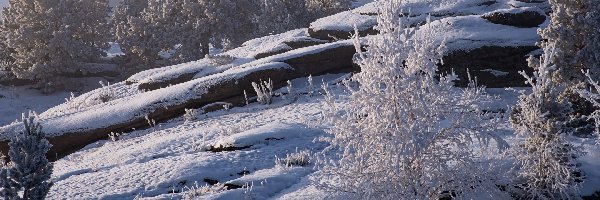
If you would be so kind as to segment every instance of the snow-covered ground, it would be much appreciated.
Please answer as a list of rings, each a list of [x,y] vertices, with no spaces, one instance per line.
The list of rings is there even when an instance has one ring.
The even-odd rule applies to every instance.
[[[199,115],[197,120],[187,122],[181,117],[145,130],[140,130],[125,134],[117,141],[100,141],[89,145],[85,148],[56,162],[53,176],[55,183],[48,197],[52,199],[131,199],[135,198],[150,199],[179,199],[189,194],[201,199],[242,199],[250,197],[254,199],[306,199],[343,198],[343,194],[333,194],[316,187],[311,181],[311,175],[316,171],[314,165],[285,167],[276,165],[275,158],[285,158],[287,154],[303,151],[320,152],[327,144],[314,141],[319,137],[328,136],[326,132],[331,125],[323,121],[323,98],[318,91],[311,97],[301,94],[297,99],[278,97],[271,106],[256,103],[246,106]],[[573,139],[578,143],[583,143],[590,153],[580,159],[587,179],[581,192],[586,196],[600,189],[600,163],[600,149],[587,139]],[[497,100],[487,106],[491,109],[499,110],[515,104],[518,96],[517,92],[501,89],[488,89],[488,94],[498,96]],[[338,102],[341,107],[347,102],[347,92],[337,85],[329,84],[334,96],[338,96]],[[306,77],[293,82],[297,92],[306,93],[308,90]],[[332,83],[344,74],[320,76],[313,79]],[[511,128],[505,128],[500,130],[509,142],[514,141]],[[222,146],[223,152],[214,149]]]
[[[42,93],[40,90],[31,88],[31,86],[8,86],[0,85],[0,126],[6,125],[16,120],[20,120],[22,113],[26,113],[31,110],[40,113],[58,105],[65,103],[66,99],[71,98],[71,93],[76,96],[103,86],[98,82],[102,81],[107,84],[108,82],[105,78],[95,77],[88,78],[78,78],[70,79],[71,83],[69,84],[73,88],[67,88],[65,91],[48,94]]]
[[[185,117],[175,118],[147,129],[137,130],[118,136],[118,140],[104,140],[93,143],[78,151],[55,162],[53,177],[55,183],[50,192],[48,199],[177,199],[188,197],[204,199],[344,199],[344,195],[327,192],[314,185],[311,179],[317,171],[313,163],[303,166],[284,166],[276,163],[277,159],[285,159],[288,154],[298,155],[304,152],[320,153],[327,145],[315,139],[329,136],[327,131],[331,126],[324,118],[324,99],[317,88],[315,94],[310,97],[307,77],[291,81],[299,96],[279,95],[271,105],[255,103],[246,106],[199,114],[196,119],[186,121]],[[65,104],[65,99],[72,95],[67,91],[48,96],[26,87],[0,87],[0,125],[5,125],[20,117],[21,113],[31,109],[41,113],[40,117],[53,126],[46,127],[49,132],[58,134],[65,130],[104,127],[142,116],[152,106],[171,106],[201,94],[206,83],[223,77],[240,76],[251,70],[270,67],[287,68],[282,60],[349,44],[353,41],[340,41],[293,50],[285,42],[310,40],[307,29],[298,29],[281,34],[259,38],[246,42],[242,47],[202,60],[140,72],[127,80],[100,88],[87,93],[83,93],[99,86],[97,79],[90,79],[84,88]],[[460,0],[455,4],[426,7],[416,2],[412,14],[432,12],[446,14],[433,18],[432,28],[424,28],[423,32],[444,33],[443,38],[450,48],[466,49],[489,45],[532,45],[541,38],[536,33],[537,28],[519,28],[489,23],[479,16],[497,9],[505,9],[507,0],[498,0],[498,5],[487,7],[484,0]],[[376,21],[374,16],[366,15],[376,12],[370,0],[362,0],[355,3],[355,7],[364,7],[319,20],[312,25],[313,30],[326,29],[352,29],[357,21],[360,28],[371,28]],[[586,179],[581,191],[584,196],[600,190],[600,148],[590,139],[573,138],[574,143],[583,144],[589,153],[579,159]],[[487,89],[488,93],[498,97],[485,105],[487,110],[506,111],[517,102],[519,93],[503,89]],[[315,84],[328,83],[341,108],[348,103],[348,93],[334,83],[348,74],[332,74],[314,77]],[[140,84],[171,80],[183,74],[194,74],[193,80],[150,91],[138,90]],[[500,132],[507,141],[514,144],[513,131],[505,121]],[[254,59],[260,53],[276,52],[281,50],[288,52],[260,59]],[[121,54],[117,44],[107,51],[109,57]],[[492,73],[504,73],[490,69]],[[282,88],[279,93],[288,92]]]
[[[277,98],[272,105],[253,104],[243,107],[200,115],[196,121],[187,122],[182,118],[177,118],[150,129],[135,131],[122,136],[119,141],[100,141],[90,145],[82,150],[56,162],[54,174],[55,183],[48,198],[86,199],[90,198],[113,199],[131,199],[135,196],[158,199],[181,198],[181,193],[196,185],[206,185],[205,180],[214,180],[224,184],[233,183],[248,182],[255,185],[249,195],[256,195],[260,199],[273,196],[294,185],[313,171],[312,166],[283,169],[275,169],[275,157],[285,158],[286,154],[304,150],[315,152],[321,151],[327,144],[312,142],[316,137],[324,136],[327,126],[313,126],[320,123],[322,115],[322,96],[309,97],[301,95],[297,100]],[[235,199],[250,189],[239,189],[210,195],[211,198],[222,197],[228,199]],[[307,93],[306,79],[300,79],[293,82],[299,92]],[[210,147],[229,146],[240,147],[237,151],[212,152]],[[315,76],[315,80],[332,80],[343,75]]]

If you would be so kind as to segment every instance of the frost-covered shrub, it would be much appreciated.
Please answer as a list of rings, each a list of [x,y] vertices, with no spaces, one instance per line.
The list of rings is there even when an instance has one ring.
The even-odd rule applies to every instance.
[[[308,81],[308,85],[307,87],[308,91],[307,92],[309,97],[313,95],[314,91],[313,79],[312,75],[310,75],[307,80]]]
[[[216,194],[227,190],[227,187],[223,185],[225,184],[219,183],[218,183],[214,185],[209,185],[199,186],[197,182],[195,182],[194,186],[183,188],[187,191],[183,193],[183,199],[188,200],[197,199],[195,198],[210,194]]]
[[[554,48],[547,47],[541,59],[530,58],[530,66],[536,69],[532,78],[523,73],[532,88],[532,94],[522,94],[517,105],[512,111],[509,122],[515,130],[517,136],[521,141],[512,146],[511,152],[515,155],[519,176],[524,182],[523,186],[527,198],[542,199],[559,199],[577,196],[576,172],[578,172],[575,159],[582,155],[581,149],[568,142],[568,138],[574,131],[566,125],[571,111],[570,103],[566,100],[559,97],[563,86],[552,81],[550,76],[557,69],[552,60],[554,53]]]
[[[0,175],[7,175],[9,183],[4,185],[9,185],[11,188],[5,188],[3,194],[5,198],[10,198],[14,191],[18,191],[22,195],[22,199],[44,199],[50,188],[54,183],[50,180],[53,168],[53,164],[46,159],[46,154],[51,147],[50,143],[46,140],[45,135],[42,131],[42,127],[39,123],[35,121],[36,115],[31,112],[28,117],[23,114],[23,123],[25,130],[12,139],[9,144],[10,147],[9,154],[11,161],[7,171],[3,171]]]
[[[298,98],[298,95],[296,91],[295,91],[291,81],[289,80],[288,79],[286,88],[288,93],[287,94],[285,97],[286,99],[295,100]]]
[[[1,32],[5,40],[1,41],[8,47],[13,50],[11,57],[15,60],[12,70],[18,78],[36,80],[47,86],[56,86],[60,78],[56,78],[63,73],[76,70],[81,62],[90,62],[96,60],[103,55],[102,48],[108,47],[108,23],[107,19],[109,12],[108,0],[9,0],[10,5],[3,10],[3,23],[1,27]]]
[[[437,199],[450,191],[449,195],[467,199],[494,198],[508,197],[496,187],[496,178],[485,163],[492,162],[483,156],[483,152],[497,152],[499,149],[488,147],[490,143],[506,149],[506,142],[494,135],[495,125],[498,119],[492,114],[482,111],[478,104],[485,97],[483,88],[474,86],[462,89],[455,88],[452,81],[457,79],[455,75],[436,75],[437,65],[442,56],[443,45],[436,43],[436,33],[425,31],[430,29],[408,28],[408,19],[402,17],[400,8],[404,0],[378,1],[379,12],[377,29],[381,35],[366,42],[367,51],[362,53],[359,39],[355,39],[356,48],[359,53],[355,62],[360,65],[361,71],[352,78],[360,84],[359,89],[349,88],[351,95],[348,105],[336,106],[332,98],[327,98],[328,107],[332,109],[328,117],[334,126],[331,131],[333,138],[322,138],[332,144],[324,152],[325,158],[321,160],[322,167],[319,186],[356,195],[360,198],[387,199]],[[325,94],[329,93],[325,87]]]
[[[598,110],[600,107],[600,84],[592,78],[592,77],[589,71],[585,73],[588,78],[588,83],[592,86],[588,89],[583,90],[579,90],[578,93],[584,98],[593,104],[595,108],[597,109],[593,112],[587,117],[595,121],[595,131],[597,139],[597,144],[599,144],[600,146],[600,110]]]
[[[310,151],[306,150],[298,151],[297,149],[295,153],[288,154],[287,153],[285,158],[277,158],[276,156],[275,163],[276,167],[280,169],[284,170],[291,167],[298,166],[306,166],[310,164],[311,156],[312,158]]]
[[[257,100],[259,103],[267,105],[272,103],[273,95],[273,83],[271,79],[267,80],[269,81],[259,81],[259,83],[252,82],[252,85],[257,95]]]
[[[119,141],[122,134],[120,133],[119,133],[112,132],[108,134],[110,140],[114,142]]]
[[[185,109],[185,113],[183,117],[186,123],[187,122],[192,122],[196,120],[197,120],[198,116],[198,111],[195,109]]]
[[[100,89],[98,93],[95,97],[90,100],[92,100],[91,102],[89,101],[86,102],[87,106],[97,105],[111,101],[117,98],[117,93],[116,95],[112,88],[108,87],[110,86],[110,83],[105,83],[102,81],[101,81],[99,82],[102,87],[102,89]]]
[[[152,65],[155,61],[157,57],[159,47],[154,39],[148,35],[152,33],[150,27],[142,27],[145,25],[142,19],[142,11],[148,7],[148,0],[123,0],[115,7],[111,20],[112,30],[115,40],[127,57],[126,65],[129,69],[138,64]]]

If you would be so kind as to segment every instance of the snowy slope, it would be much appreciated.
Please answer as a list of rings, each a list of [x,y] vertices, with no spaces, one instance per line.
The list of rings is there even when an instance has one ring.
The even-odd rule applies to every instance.
[[[136,197],[144,199],[178,199],[186,195],[192,195],[199,199],[241,199],[251,197],[255,199],[323,199],[338,195],[318,188],[310,180],[314,165],[302,167],[281,168],[275,164],[276,157],[283,158],[287,154],[304,150],[319,153],[327,144],[315,142],[315,138],[327,136],[326,131],[331,125],[323,122],[323,98],[320,94],[312,97],[302,95],[296,100],[277,97],[273,105],[252,104],[244,107],[201,115],[196,121],[186,122],[181,117],[150,129],[135,131],[122,136],[120,141],[100,141],[90,145],[82,150],[56,162],[53,177],[56,182],[51,191],[49,198],[86,199],[92,198],[109,199],[132,199]],[[600,189],[598,182],[600,175],[598,160],[600,156],[598,147],[592,145],[592,139],[574,139],[578,143],[584,143],[591,153],[580,159],[588,180],[583,186],[582,193],[588,195]],[[494,109],[501,109],[516,103],[516,92],[490,88],[489,93],[498,96],[498,100],[489,106]],[[343,107],[347,100],[347,93],[338,86],[331,85],[332,90],[338,98],[339,106]],[[306,79],[298,79],[293,82],[298,92],[307,92]],[[228,146],[239,147],[234,151],[213,152],[209,150],[215,146]],[[505,138],[511,143],[515,141],[510,128],[503,128]],[[314,80],[331,81],[344,74],[317,77]],[[212,181],[219,181],[217,185],[211,186]],[[500,127],[509,127],[505,124]]]
[[[292,103],[289,99],[277,99],[273,105],[266,106],[258,104],[208,114],[197,121],[186,123],[180,117],[153,129],[137,131],[127,134],[119,141],[99,141],[78,152],[56,162],[53,176],[57,180],[48,198],[92,198],[131,199],[137,195],[166,199],[179,196],[182,194],[169,194],[172,190],[181,191],[184,186],[191,187],[195,181],[203,185],[205,178],[224,182],[242,177],[238,173],[245,171],[253,173],[259,170],[274,168],[275,156],[284,157],[286,153],[294,152],[298,149],[303,150],[320,151],[326,144],[313,143],[314,138],[324,134],[323,128],[309,128],[306,124],[320,117],[321,97],[309,98],[303,97]],[[230,152],[209,152],[208,147],[217,144],[229,144],[229,142],[251,147],[240,151]],[[313,168],[305,168],[298,176],[307,174]]]

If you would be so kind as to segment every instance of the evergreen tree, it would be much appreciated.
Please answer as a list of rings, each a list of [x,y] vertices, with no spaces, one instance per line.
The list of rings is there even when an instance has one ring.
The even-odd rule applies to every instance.
[[[30,113],[29,116],[23,116],[23,123],[25,130],[16,136],[9,144],[10,147],[9,154],[11,161],[10,166],[6,172],[2,171],[1,175],[7,175],[9,184],[14,191],[22,191],[22,199],[44,199],[53,183],[50,179],[54,165],[47,160],[46,155],[52,145],[46,140],[45,135],[42,131],[42,127],[39,123],[35,121],[35,114]],[[7,197],[15,194],[5,187]]]

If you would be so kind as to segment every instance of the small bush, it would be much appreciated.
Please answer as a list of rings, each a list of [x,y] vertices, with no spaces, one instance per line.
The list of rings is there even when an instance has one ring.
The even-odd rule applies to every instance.
[[[259,103],[267,105],[272,103],[273,97],[273,83],[271,79],[268,80],[263,82],[262,79],[258,84],[252,81],[252,85],[257,95],[257,100]]]
[[[214,185],[209,185],[199,186],[197,182],[195,182],[194,186],[183,188],[188,191],[183,194],[183,199],[188,200],[194,199],[197,197],[199,197],[210,194],[216,194],[227,190],[227,188],[224,184],[220,183],[218,183]]]
[[[186,123],[192,122],[196,120],[197,120],[198,116],[198,111],[195,109],[185,109],[184,119]]]
[[[277,168],[280,169],[284,169],[289,168],[295,166],[307,166],[310,164],[311,156],[311,152],[307,150],[299,151],[297,149],[295,153],[287,154],[285,158],[281,159],[276,157],[275,162]]]

